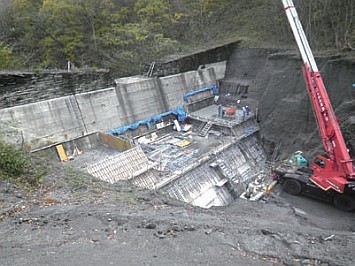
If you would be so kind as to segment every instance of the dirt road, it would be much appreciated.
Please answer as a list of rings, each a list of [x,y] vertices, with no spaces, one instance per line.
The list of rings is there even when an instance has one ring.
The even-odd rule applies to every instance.
[[[0,265],[240,265],[353,265],[353,246],[355,242],[355,213],[343,213],[326,204],[308,198],[288,196],[276,189],[267,202],[250,202],[243,200],[236,200],[231,206],[206,210],[182,204],[150,191],[139,190],[122,183],[113,186],[94,180],[70,168],[63,168],[59,174],[48,176],[45,185],[37,191],[25,192],[17,187],[3,182],[0,187],[1,208],[0,225]]]

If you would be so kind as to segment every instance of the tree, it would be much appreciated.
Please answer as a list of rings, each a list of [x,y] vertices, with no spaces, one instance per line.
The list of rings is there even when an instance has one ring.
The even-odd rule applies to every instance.
[[[71,3],[71,1],[65,0],[44,0],[43,5],[39,11],[39,16],[44,23],[40,26],[47,35],[39,42],[44,52],[42,56],[42,64],[46,67],[53,67],[56,65],[66,65],[66,61],[76,61],[78,53],[83,45],[83,26],[78,17],[79,7]]]
[[[91,66],[115,69],[123,75],[135,74],[140,71],[145,63],[171,53],[183,50],[190,51],[203,46],[217,44],[232,40],[243,39],[242,45],[249,47],[286,47],[295,43],[280,1],[246,0],[228,0],[99,0],[10,0],[0,2],[0,39],[3,43],[3,51],[8,51],[27,67],[64,68],[68,60],[72,61],[78,66]],[[294,0],[307,35],[313,49],[321,49],[332,48],[352,50],[355,39],[354,14],[354,0]]]
[[[38,40],[42,38],[43,33],[38,25],[41,25],[38,15],[38,11],[43,1],[41,0],[13,0],[13,6],[8,11],[2,19],[6,21],[7,25],[6,32],[2,31],[5,35],[4,41],[13,47],[13,51],[16,56],[24,65],[31,66],[39,64],[41,51],[38,46]]]
[[[12,50],[6,45],[2,42],[0,42],[0,69],[9,69],[13,68],[16,64],[15,59],[13,55]]]
[[[323,49],[326,47],[336,48],[341,51],[344,48],[350,48],[351,44],[354,40],[354,22],[353,24],[354,16],[354,0],[317,0],[311,1],[303,0],[299,0],[299,6],[301,10],[300,15],[302,21],[305,26],[306,31],[312,47]]]
[[[139,20],[138,22],[146,25],[147,30],[153,33],[162,34],[162,35],[172,39],[177,36],[175,36],[176,31],[176,27],[178,27],[179,18],[181,14],[178,14],[173,11],[173,7],[171,1],[163,0],[137,0],[134,6],[134,9],[137,15]]]

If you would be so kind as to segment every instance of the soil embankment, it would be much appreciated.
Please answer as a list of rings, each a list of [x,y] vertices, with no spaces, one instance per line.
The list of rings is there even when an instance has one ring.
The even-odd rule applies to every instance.
[[[276,159],[282,160],[286,158],[296,150],[302,150],[308,158],[313,158],[315,154],[323,152],[322,144],[319,135],[301,70],[302,62],[299,55],[287,52],[263,49],[236,49],[227,64],[226,81],[237,83],[241,82],[249,84],[249,90],[248,97],[258,100],[258,106],[254,106],[259,112],[261,138],[264,144],[266,152],[271,156],[277,148]],[[355,62],[340,56],[315,57],[335,112],[343,131],[344,136],[350,149],[354,147],[355,134],[351,134],[350,118],[355,116],[355,88],[353,88],[355,68]],[[355,155],[353,149],[351,154]]]
[[[48,176],[42,188],[35,192],[26,192],[18,187],[4,183],[0,185],[1,211],[0,220],[1,248],[0,265],[178,265],[195,265],[199,264],[214,265],[353,265],[352,249],[355,238],[354,217],[353,213],[342,213],[331,206],[305,198],[279,195],[276,190],[267,202],[251,202],[244,200],[237,200],[227,207],[206,210],[184,204],[152,192],[138,189],[123,183],[111,185],[92,179],[88,176],[59,164],[51,164],[54,173]]]

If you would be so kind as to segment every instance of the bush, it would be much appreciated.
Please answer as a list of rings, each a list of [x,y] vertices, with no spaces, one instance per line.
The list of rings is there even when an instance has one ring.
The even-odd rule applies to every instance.
[[[0,40],[0,70],[7,69],[14,69],[20,67],[20,63],[16,60],[11,48],[2,42]]]
[[[17,150],[11,145],[7,144],[2,141],[0,141],[0,171],[4,174],[10,177],[15,177],[24,174],[27,164],[26,159],[22,151]]]
[[[8,144],[0,140],[0,178],[7,180],[14,183],[32,186],[38,185],[41,181],[41,178],[43,174],[38,171],[38,167],[32,165],[30,158],[26,153],[21,150],[16,149],[13,145]]]

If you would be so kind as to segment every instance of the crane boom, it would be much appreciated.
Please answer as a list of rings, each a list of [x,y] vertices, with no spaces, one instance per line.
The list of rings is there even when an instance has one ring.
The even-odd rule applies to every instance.
[[[310,180],[319,187],[325,191],[332,189],[343,194],[345,188],[351,180],[355,180],[355,172],[353,164],[347,148],[327,92],[324,85],[323,80],[319,71],[312,52],[302,26],[292,0],[282,0],[283,5],[299,49],[303,62],[302,70],[319,131],[325,150],[330,158],[325,158],[321,156],[317,156],[325,165],[313,164],[314,173]]]

